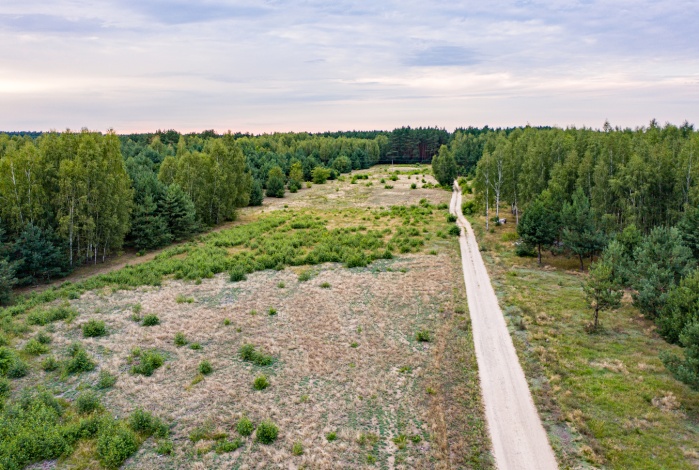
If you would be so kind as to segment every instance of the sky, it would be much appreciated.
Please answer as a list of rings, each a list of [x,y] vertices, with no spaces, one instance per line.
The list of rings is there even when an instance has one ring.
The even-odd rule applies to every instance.
[[[259,2],[172,0],[2,0],[0,7],[0,130],[113,129],[120,133],[175,129],[182,132],[205,130],[253,132],[393,129],[404,125],[442,127],[544,125],[601,127],[607,119],[613,126],[632,127],[647,125],[654,117],[659,123],[699,122],[699,2],[684,0],[421,1],[397,0],[364,1],[272,0]]]

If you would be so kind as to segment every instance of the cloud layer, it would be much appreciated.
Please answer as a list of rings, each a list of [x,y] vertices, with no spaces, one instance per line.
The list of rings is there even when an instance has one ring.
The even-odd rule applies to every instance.
[[[633,126],[646,124],[651,118],[678,123],[686,119],[699,124],[698,3],[691,1],[467,1],[335,2],[270,0],[262,2],[212,1],[205,2],[132,0],[89,2],[81,0],[27,1],[5,0],[0,13],[0,129],[114,128],[120,132],[173,128],[184,131],[205,129],[253,131],[364,129],[427,125],[443,126],[547,124],[600,126],[608,118],[614,125]]]

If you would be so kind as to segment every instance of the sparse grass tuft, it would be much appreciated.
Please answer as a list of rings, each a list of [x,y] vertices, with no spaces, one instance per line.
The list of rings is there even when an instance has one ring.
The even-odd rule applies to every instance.
[[[321,288],[328,289],[332,286],[331,285],[329,282],[323,282],[320,286]]]
[[[285,288],[285,283],[282,281],[277,284],[277,287],[281,289]]]
[[[229,326],[231,324],[231,320],[227,318],[223,321],[224,326]]]
[[[192,297],[187,297],[181,294],[177,294],[176,299],[175,299],[177,304],[187,303],[190,304],[194,302],[194,298]]]
[[[110,372],[105,370],[101,370],[99,376],[98,381],[96,387],[99,389],[107,389],[113,387],[117,380],[117,378],[115,375],[110,373]]]
[[[269,315],[272,316],[276,315],[278,313],[276,309],[277,308],[270,308],[268,312]]]
[[[191,343],[189,347],[192,350],[201,350],[202,348],[201,344],[197,342],[193,342],[195,343]]]
[[[57,370],[60,366],[60,364],[58,360],[53,356],[47,356],[42,362],[41,367],[44,371],[49,372]]]
[[[242,447],[243,443],[238,437],[232,441],[224,440],[219,440],[215,446],[214,450],[218,454],[233,452],[239,448]]]
[[[305,282],[311,279],[312,277],[312,272],[309,268],[309,270],[305,270],[301,272],[298,276],[298,281],[301,282]]]
[[[157,445],[155,449],[156,453],[160,454],[161,455],[170,455],[174,449],[173,442],[169,440],[160,440]]]
[[[404,434],[400,434],[392,439],[393,443],[399,448],[397,449],[405,449],[408,440],[406,435]]]
[[[302,443],[297,441],[296,443],[295,441],[292,447],[292,455],[296,456],[300,456],[303,455],[304,451],[303,445]]]

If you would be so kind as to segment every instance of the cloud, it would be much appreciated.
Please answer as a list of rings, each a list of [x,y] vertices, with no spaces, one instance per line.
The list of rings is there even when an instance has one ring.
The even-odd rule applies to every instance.
[[[479,62],[474,52],[467,48],[456,46],[437,46],[428,47],[415,53],[404,62],[411,66],[460,66],[473,65]]]
[[[4,14],[0,14],[0,30],[4,29],[17,32],[26,33],[58,33],[81,34],[89,34],[102,31],[108,26],[101,20],[94,18],[83,19],[81,18],[72,19],[61,16],[49,14],[26,14],[22,15]]]
[[[154,0],[147,1],[137,0],[132,2],[124,2],[124,6],[145,15],[151,20],[161,23],[171,25],[228,20],[233,18],[254,19],[265,15],[269,12],[268,8],[253,6],[244,3],[234,4],[203,2]]]

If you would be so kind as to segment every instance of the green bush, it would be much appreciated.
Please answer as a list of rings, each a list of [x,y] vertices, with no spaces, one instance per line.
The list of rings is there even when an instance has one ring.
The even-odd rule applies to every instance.
[[[316,166],[312,171],[312,180],[314,184],[324,184],[330,176],[330,170],[320,166]]]
[[[218,441],[215,447],[215,452],[218,454],[226,453],[235,451],[243,445],[242,441],[238,437],[232,441],[224,440]]]
[[[253,388],[256,390],[260,391],[265,389],[269,387],[269,383],[267,377],[264,375],[260,375],[255,378],[255,379],[253,383]]]
[[[476,205],[474,200],[467,200],[469,201],[464,201],[462,204],[462,214],[466,216],[473,215],[476,211]]]
[[[124,425],[115,423],[105,427],[100,431],[97,443],[97,453],[100,463],[104,466],[111,469],[119,468],[125,461],[137,451],[139,446],[137,437],[135,433]]]
[[[7,377],[9,378],[16,379],[21,378],[27,375],[29,371],[29,367],[28,364],[20,359],[16,359],[10,366],[7,372]]]
[[[301,272],[298,276],[298,281],[301,282],[305,282],[311,279],[312,277],[312,272],[309,268],[309,270],[305,270]]]
[[[65,364],[65,371],[69,374],[73,374],[92,371],[96,365],[87,352],[79,343],[75,343],[71,345],[69,353],[70,357]]]
[[[427,330],[421,330],[416,333],[416,340],[419,342],[429,342],[431,341],[430,332]]]
[[[333,431],[326,434],[326,438],[328,442],[332,442],[336,440],[337,439],[337,435],[336,432]]]
[[[76,317],[78,313],[76,310],[68,306],[59,306],[57,307],[53,307],[46,309],[36,309],[31,311],[27,317],[27,323],[30,325],[38,325],[43,326],[56,321],[63,320],[67,320]]]
[[[276,309],[275,308],[271,308],[268,310],[268,314],[271,316],[273,316],[277,314],[278,313]]]
[[[533,246],[523,242],[520,243],[515,246],[515,254],[520,257],[537,257],[537,252]]]
[[[240,348],[239,352],[241,359],[259,366],[267,366],[272,364],[274,360],[272,356],[266,354],[256,350],[253,344],[245,344]]]
[[[417,189],[417,185],[415,183],[411,183],[410,188],[411,189]]]
[[[447,214],[446,219],[448,223],[454,223],[457,221],[457,217],[455,215],[451,214]]]
[[[132,430],[145,436],[149,436],[154,435],[160,438],[164,438],[168,436],[169,432],[167,425],[159,418],[155,417],[150,413],[138,408],[129,415],[128,424]]]
[[[10,381],[8,379],[0,377],[0,408],[2,407],[1,402],[1,400],[6,398],[10,395],[11,387]]]
[[[174,344],[179,347],[184,346],[189,343],[188,342],[183,332],[177,332],[175,335],[174,340]]]
[[[277,439],[279,430],[277,426],[272,422],[268,420],[263,420],[258,426],[256,432],[256,440],[264,444],[271,444]]]
[[[160,454],[161,455],[170,455],[172,452],[174,447],[172,441],[168,440],[162,440],[160,441],[159,441],[156,447],[156,453]]]
[[[101,409],[101,405],[100,400],[96,393],[90,390],[83,392],[77,397],[75,403],[78,413],[82,414],[86,414],[91,413],[97,410]]]
[[[105,370],[101,370],[99,376],[98,381],[96,385],[98,389],[107,389],[112,387],[117,381],[117,377],[109,372]]]
[[[25,345],[23,349],[25,353],[29,355],[36,356],[44,354],[49,352],[49,348],[45,345],[40,342],[36,339],[32,338]]]
[[[52,343],[52,337],[48,334],[44,332],[40,332],[36,337],[36,340],[40,343],[44,345],[47,345]],[[0,340],[0,345],[2,345],[1,342]]]
[[[213,369],[211,363],[207,360],[201,361],[198,367],[199,372],[204,375],[207,375],[213,372]]]
[[[202,348],[201,344],[197,342],[193,342],[195,343],[191,343],[189,347],[190,347],[191,350],[201,350]]]
[[[230,273],[229,278],[231,282],[236,282],[245,281],[247,278],[245,270],[241,268],[236,268],[230,271]]]
[[[59,368],[60,364],[57,359],[53,356],[47,356],[42,362],[41,366],[44,371],[49,372],[57,370]]]
[[[237,432],[242,436],[247,436],[251,435],[254,430],[254,424],[247,417],[243,416],[238,421],[236,425]]]
[[[448,233],[453,236],[458,236],[461,234],[461,230],[459,226],[457,225],[451,225],[449,229]]]
[[[163,355],[154,349],[149,349],[139,354],[136,358],[136,364],[132,366],[131,371],[132,374],[140,374],[146,376],[151,376],[155,370],[161,367],[165,361]]]
[[[86,323],[82,325],[82,331],[84,337],[98,337],[105,336],[107,333],[106,326],[104,321],[100,321],[92,319]]]
[[[142,324],[144,326],[155,326],[160,324],[160,321],[157,315],[153,314],[148,314],[143,317]]]

